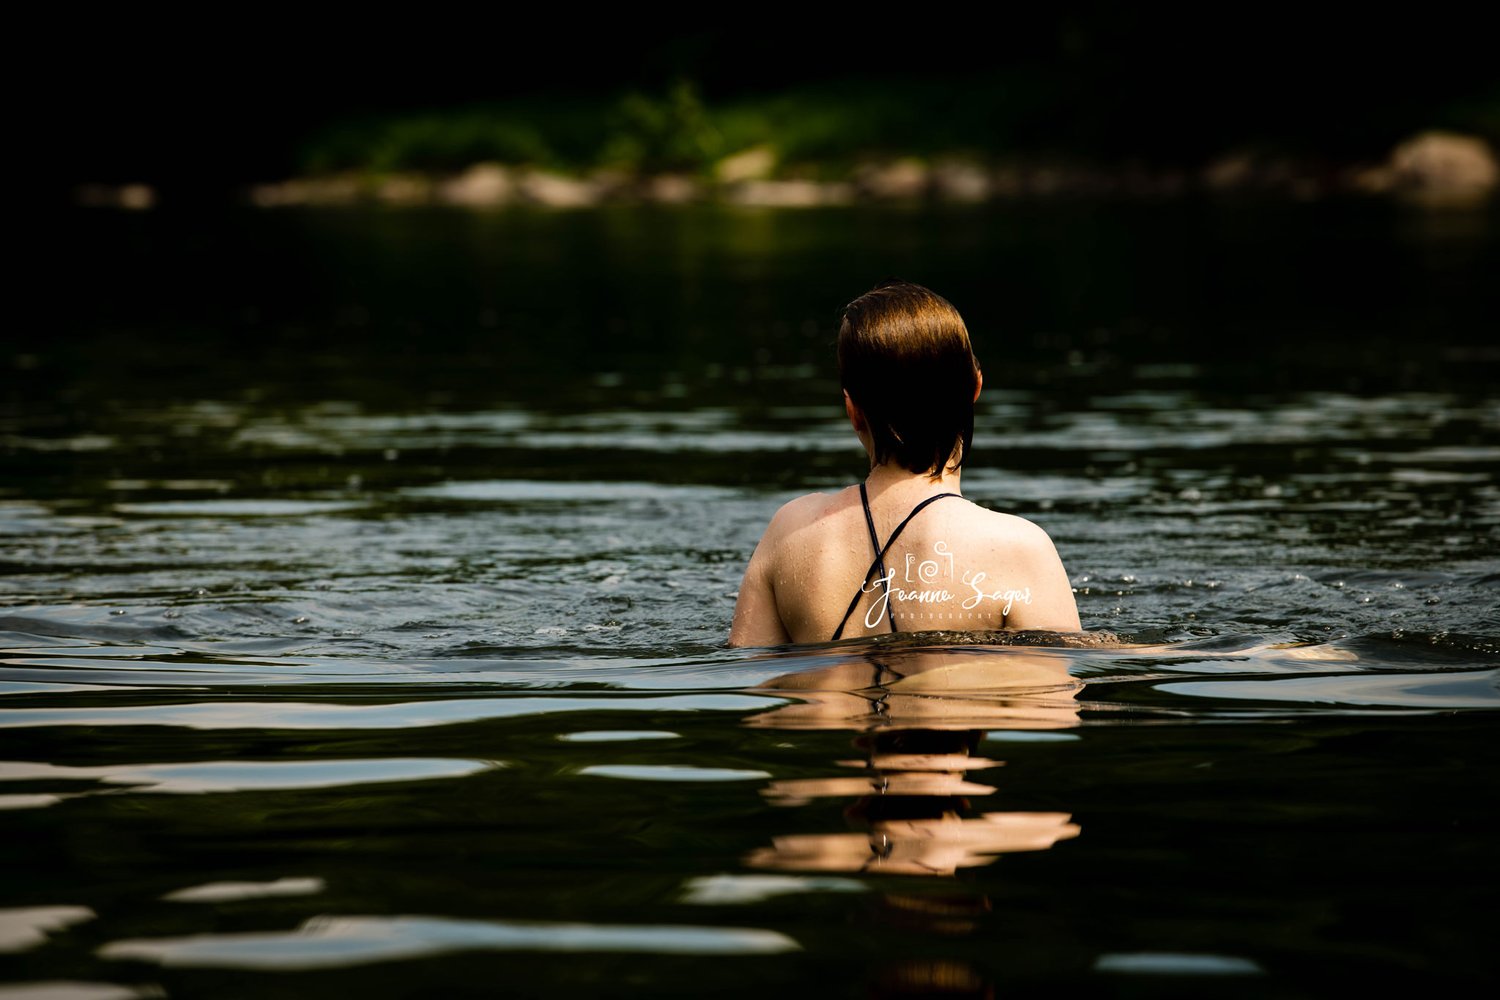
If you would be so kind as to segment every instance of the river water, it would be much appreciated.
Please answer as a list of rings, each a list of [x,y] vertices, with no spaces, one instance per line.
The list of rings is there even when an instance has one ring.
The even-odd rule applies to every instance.
[[[1376,202],[1267,203],[1182,200],[1156,203],[1040,203],[973,209],[450,211],[82,212],[60,220],[46,259],[47,322],[8,333],[0,450],[0,987],[81,996],[757,995],[797,987],[839,996],[996,995],[1009,987],[1317,995],[1360,981],[1476,981],[1493,976],[1500,581],[1499,220],[1491,209],[1439,210]],[[724,648],[740,572],[770,514],[791,495],[858,481],[863,455],[843,420],[831,347],[838,306],[891,273],[931,285],[966,314],[986,375],[966,496],[1038,521],[1057,542],[1090,637],[941,633],[769,650]]]

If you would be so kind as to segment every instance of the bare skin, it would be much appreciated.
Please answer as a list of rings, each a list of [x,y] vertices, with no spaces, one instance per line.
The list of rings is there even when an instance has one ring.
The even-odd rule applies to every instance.
[[[961,497],[938,500],[920,512],[905,528],[885,558],[885,570],[891,575],[889,596],[872,573],[841,638],[881,634],[892,630],[884,611],[887,600],[899,631],[1034,629],[1075,632],[1082,630],[1071,585],[1051,539],[1040,527],[1020,517],[984,509]],[[830,640],[874,558],[857,485],[833,494],[813,493],[786,503],[773,517],[749,563],[740,588],[729,638],[730,646],[760,646]],[[846,414],[872,461],[867,486],[871,510],[881,545],[918,502],[941,493],[960,493],[961,470],[948,467],[937,481],[891,463],[874,464],[872,436],[863,414],[845,393]]]

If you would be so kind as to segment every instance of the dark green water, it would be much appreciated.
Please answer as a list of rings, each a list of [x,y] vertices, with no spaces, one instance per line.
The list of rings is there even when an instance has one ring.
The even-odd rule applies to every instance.
[[[1360,982],[1475,982],[1492,976],[1500,651],[1499,221],[1492,210],[1426,211],[1377,202],[1184,202],[809,212],[625,209],[559,214],[348,211],[183,215],[83,213],[58,220],[44,323],[7,332],[0,457],[0,985],[73,983],[57,995],[330,996],[766,994],[986,996],[1055,986],[1123,993],[1326,995]],[[986,375],[966,495],[1045,526],[1072,576],[1086,629],[1120,636],[1125,648],[955,633],[766,651],[723,648],[740,571],[769,515],[791,494],[856,481],[863,455],[843,421],[830,348],[837,307],[888,273],[931,284],[967,316]],[[819,681],[794,694],[768,683],[811,671]],[[920,678],[881,686],[874,660]]]

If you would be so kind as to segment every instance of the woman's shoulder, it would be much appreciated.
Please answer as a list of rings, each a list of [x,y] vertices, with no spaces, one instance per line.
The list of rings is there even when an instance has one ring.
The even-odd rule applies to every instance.
[[[1020,515],[990,509],[977,504],[969,504],[969,515],[973,520],[974,531],[969,535],[976,540],[982,539],[1013,552],[1017,549],[1045,554],[1055,552],[1055,546],[1048,532],[1040,525]]]
[[[780,553],[791,559],[802,561],[830,546],[837,546],[859,520],[860,500],[857,486],[827,492],[811,492],[786,501],[774,514],[763,535],[763,542],[769,554]]]
[[[1012,534],[1018,538],[1033,539],[1048,538],[1047,532],[1038,524],[1020,515],[980,507],[990,519],[995,530]]]
[[[778,535],[782,535],[808,527],[820,521],[846,504],[845,494],[855,488],[851,488],[833,493],[813,492],[796,497],[785,502],[774,514],[767,531]]]

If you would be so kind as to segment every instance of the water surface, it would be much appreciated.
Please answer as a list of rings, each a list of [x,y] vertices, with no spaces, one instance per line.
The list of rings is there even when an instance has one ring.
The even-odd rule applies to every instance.
[[[1487,979],[1500,636],[1500,433],[1493,213],[1432,213],[1367,202],[1279,205],[1186,202],[795,212],[630,208],[577,213],[287,212],[192,218],[81,213],[60,223],[72,246],[53,325],[9,336],[0,465],[0,982],[114,984],[123,995],[372,995],[758,993],[813,981],[831,995],[971,994],[1029,986],[1309,994],[1375,978]],[[1058,544],[1093,641],[955,632],[764,651],[723,647],[739,575],[769,515],[791,495],[855,482],[862,454],[843,421],[830,348],[837,306],[890,272],[933,285],[965,312],[987,375],[965,495],[1038,521]]]

